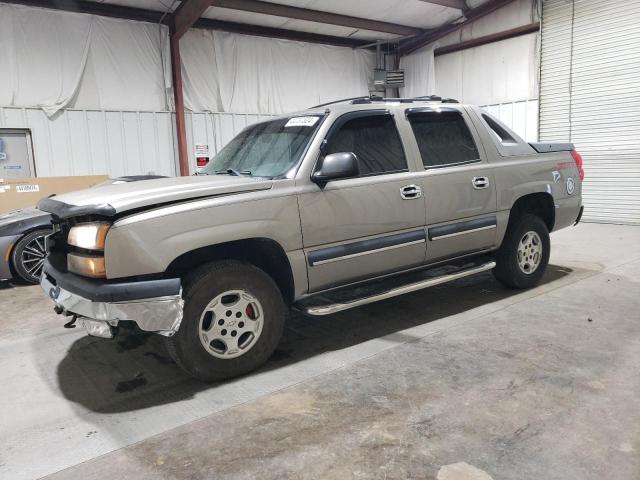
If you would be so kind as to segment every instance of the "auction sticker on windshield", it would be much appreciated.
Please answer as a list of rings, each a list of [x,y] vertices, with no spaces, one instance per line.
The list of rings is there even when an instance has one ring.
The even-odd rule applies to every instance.
[[[294,117],[288,120],[284,127],[309,127],[314,125],[318,121],[319,117],[313,116],[305,116],[303,117]]]

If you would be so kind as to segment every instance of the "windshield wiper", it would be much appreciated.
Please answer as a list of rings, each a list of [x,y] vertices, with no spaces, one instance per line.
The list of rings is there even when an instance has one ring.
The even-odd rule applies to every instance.
[[[215,174],[224,174],[236,176],[250,176],[252,175],[251,171],[246,170],[244,171],[238,171],[234,169],[228,168],[229,169],[220,170],[215,172]]]

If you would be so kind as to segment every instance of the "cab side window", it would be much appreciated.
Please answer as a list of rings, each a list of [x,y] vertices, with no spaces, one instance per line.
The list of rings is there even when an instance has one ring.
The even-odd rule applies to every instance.
[[[408,170],[407,164],[401,140],[392,115],[386,114],[360,116],[348,120],[340,126],[338,130],[332,133],[322,153],[327,154],[343,152],[351,152],[355,154],[358,160],[360,176],[365,176],[404,171]]]
[[[418,144],[424,167],[429,168],[473,162],[480,159],[477,148],[470,131],[460,112],[454,111],[431,111],[427,112],[409,112],[408,117]]]

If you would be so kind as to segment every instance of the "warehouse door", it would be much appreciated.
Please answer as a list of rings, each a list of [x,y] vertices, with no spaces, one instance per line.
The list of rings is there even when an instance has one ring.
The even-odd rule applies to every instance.
[[[540,141],[572,141],[584,158],[586,178],[583,193],[585,207],[584,220],[598,222],[640,224],[640,27],[640,1],[613,0],[543,0],[540,96]]]

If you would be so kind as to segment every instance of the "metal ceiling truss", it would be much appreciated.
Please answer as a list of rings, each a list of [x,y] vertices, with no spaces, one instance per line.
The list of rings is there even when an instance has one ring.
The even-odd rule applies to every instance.
[[[211,0],[211,6],[288,18],[359,29],[393,34],[403,36],[423,34],[423,29],[398,24],[327,12],[256,0]]]
[[[20,4],[29,6],[110,17],[154,23],[161,23],[169,26],[172,22],[172,15],[157,11],[139,8],[82,0],[0,0],[5,3]],[[191,25],[196,28],[211,29],[251,35],[333,45],[355,48],[370,43],[370,41],[351,38],[305,32],[286,29],[269,27],[210,19],[200,18]],[[190,2],[191,0],[181,1],[181,5]],[[178,26],[183,31],[184,26]]]
[[[477,20],[514,1],[515,0],[492,0],[473,9],[467,10],[464,14],[463,20],[457,23],[448,24],[432,30],[425,33],[399,43],[397,51],[401,56],[409,54],[451,33],[456,31]]]

